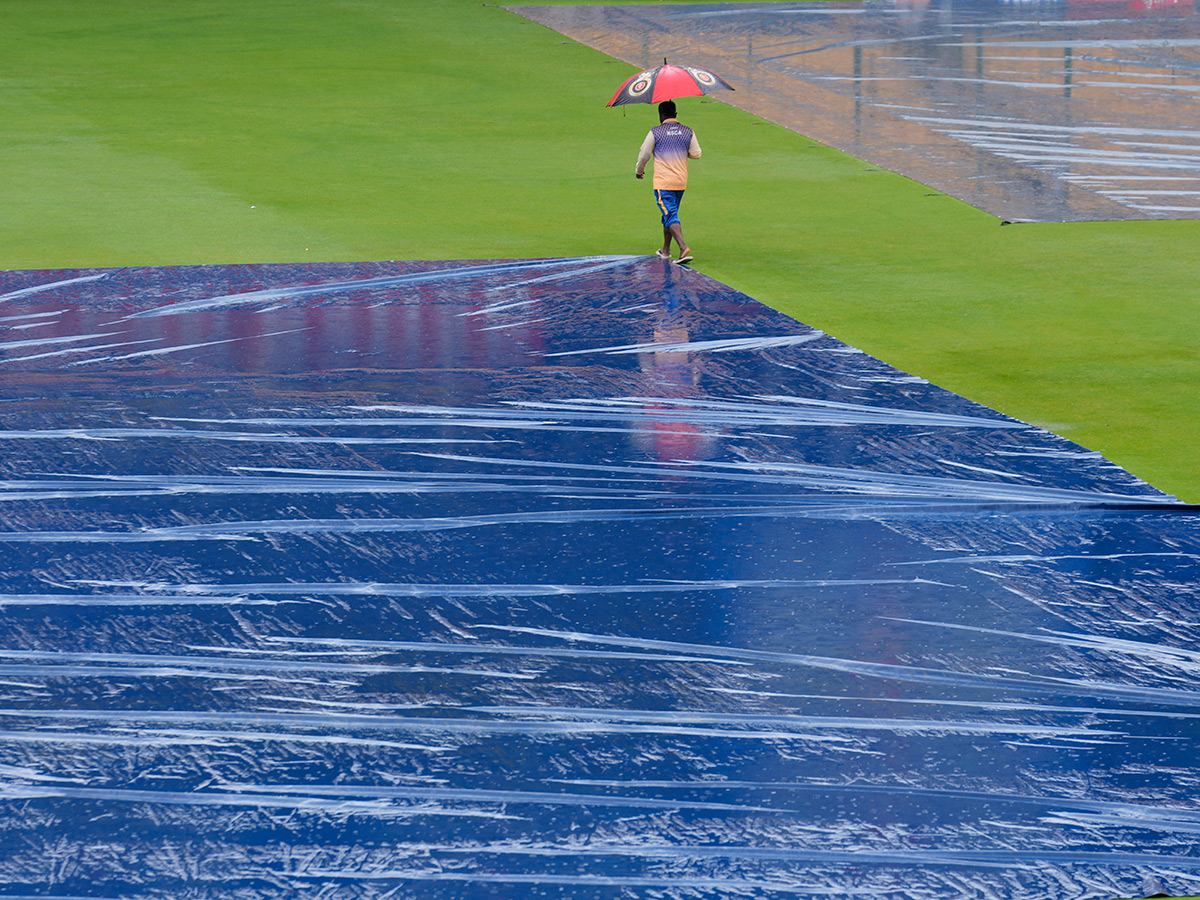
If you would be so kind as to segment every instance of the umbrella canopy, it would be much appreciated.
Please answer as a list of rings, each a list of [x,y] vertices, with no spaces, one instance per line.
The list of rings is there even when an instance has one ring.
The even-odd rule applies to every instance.
[[[607,105],[609,107],[633,103],[645,103],[652,104],[679,97],[704,95],[714,90],[734,90],[728,83],[710,71],[701,67],[668,65],[665,59],[663,65],[633,75],[619,88]]]

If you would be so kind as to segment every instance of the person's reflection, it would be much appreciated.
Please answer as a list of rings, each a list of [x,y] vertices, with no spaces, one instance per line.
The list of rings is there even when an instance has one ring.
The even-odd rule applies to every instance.
[[[713,441],[710,426],[696,422],[695,409],[685,401],[699,396],[699,355],[688,350],[690,339],[687,316],[674,292],[669,292],[666,301],[656,312],[652,335],[653,348],[639,355],[639,364],[644,377],[646,398],[642,405],[645,419],[632,434],[633,443],[646,455],[663,462],[698,460],[710,455]]]

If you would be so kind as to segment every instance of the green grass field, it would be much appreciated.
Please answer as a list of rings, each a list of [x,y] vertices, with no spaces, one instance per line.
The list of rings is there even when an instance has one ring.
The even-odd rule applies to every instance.
[[[654,115],[650,107],[607,110],[603,104],[632,69],[503,10],[474,0],[196,0],[187,4],[150,4],[136,0],[7,0],[0,46],[4,214],[0,219],[0,268],[341,260],[530,257],[652,252],[660,235],[647,184],[631,178],[635,152]],[[716,102],[687,100],[680,111],[701,136],[705,157],[694,167],[684,218],[699,270],[914,374],[1084,444],[1186,501],[1200,500],[1191,441],[1200,429],[1200,326],[1193,311],[1197,221],[1008,226],[964,204]]]

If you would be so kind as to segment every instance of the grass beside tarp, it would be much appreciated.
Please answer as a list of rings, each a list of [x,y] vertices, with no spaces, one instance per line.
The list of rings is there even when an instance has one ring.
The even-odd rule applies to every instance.
[[[335,260],[529,257],[652,252],[660,235],[647,183],[631,178],[636,149],[654,117],[650,107],[603,108],[612,91],[633,69],[502,10],[470,0],[301,0],[272,4],[225,0],[153,5],[136,0],[7,0],[0,38],[0,169],[4,174],[4,215],[0,217],[0,268]],[[917,375],[1090,447],[1170,493],[1200,501],[1192,440],[1200,431],[1200,327],[1193,312],[1197,221],[1000,226],[994,217],[716,102],[683,100],[682,117],[697,128],[706,155],[694,168],[683,216],[697,269]]]

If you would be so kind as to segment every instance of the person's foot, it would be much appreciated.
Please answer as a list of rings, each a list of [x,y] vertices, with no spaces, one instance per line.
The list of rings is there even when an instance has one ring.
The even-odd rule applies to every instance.
[[[683,264],[693,260],[694,256],[689,249],[681,252],[680,256],[676,261],[677,264]]]
[[[671,257],[668,253],[660,249],[655,251],[655,256],[661,259],[665,260],[670,261]]]

